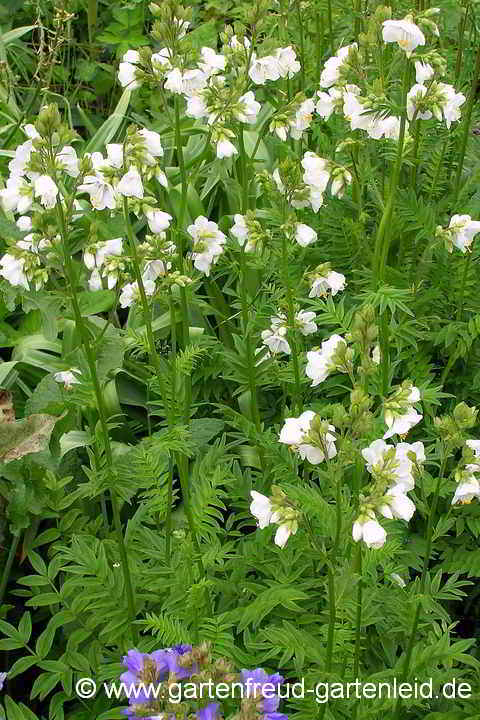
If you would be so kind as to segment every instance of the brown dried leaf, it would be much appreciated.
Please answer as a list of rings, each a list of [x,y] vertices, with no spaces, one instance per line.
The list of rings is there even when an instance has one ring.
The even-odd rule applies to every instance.
[[[12,393],[6,390],[0,390],[0,423],[11,423],[15,421],[15,412],[13,406],[12,397]]]
[[[13,422],[5,423],[0,423],[0,460],[7,462],[18,459],[26,455],[42,451],[47,448],[53,428],[59,417],[45,414],[33,414],[24,419]]]

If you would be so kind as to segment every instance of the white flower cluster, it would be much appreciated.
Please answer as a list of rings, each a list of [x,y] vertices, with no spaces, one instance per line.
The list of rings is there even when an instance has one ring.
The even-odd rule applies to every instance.
[[[351,361],[351,350],[347,348],[347,344],[344,338],[337,334],[334,334],[328,339],[322,342],[320,349],[307,352],[307,359],[306,374],[312,381],[311,386],[314,387],[326,380],[330,373],[335,371],[344,372],[348,372],[349,364]]]
[[[479,462],[469,463],[465,466],[465,469],[456,473],[457,487],[452,502],[453,505],[458,504],[470,504],[475,497],[480,499],[480,481],[477,475],[480,472],[480,440],[467,440],[465,445],[473,451],[475,460]]]
[[[223,247],[227,239],[223,232],[219,230],[218,225],[214,222],[209,220],[203,216],[199,216],[192,225],[187,228],[187,231],[193,239],[193,250],[191,254],[195,267],[207,276],[209,276],[212,265],[216,263],[219,257],[223,252]]]
[[[451,253],[454,247],[458,248],[463,254],[470,250],[471,245],[476,234],[480,232],[480,221],[472,220],[471,216],[467,214],[457,214],[452,216],[448,227],[445,229],[438,225],[436,231],[436,236],[444,239],[448,250]]]
[[[211,138],[216,147],[217,157],[221,159],[231,157],[239,152],[233,142],[235,135],[227,126],[231,121],[249,124],[255,123],[261,107],[255,98],[254,92],[247,87],[249,80],[258,86],[282,78],[291,78],[301,69],[293,47],[278,48],[274,54],[260,58],[251,50],[249,38],[244,38],[242,46],[234,35],[221,54],[211,48],[202,46],[196,67],[186,69],[178,67],[178,59],[171,48],[164,47],[151,55],[148,61],[149,67],[144,66],[147,60],[139,51],[130,50],[124,55],[119,67],[118,79],[123,87],[137,90],[148,76],[163,86],[164,90],[183,96],[186,102],[186,114],[196,119],[205,119],[212,128]],[[291,130],[293,135],[300,137],[304,127],[308,124],[308,105],[298,111]],[[247,83],[239,84],[238,79],[239,73],[238,64],[246,62],[245,51],[249,61],[246,77]],[[182,20],[182,33],[186,32],[189,24]]]
[[[388,429],[383,437],[387,439],[396,434],[403,436],[407,434],[411,428],[420,422],[423,416],[416,411],[414,404],[419,402],[421,398],[420,390],[408,381],[406,381],[394,391],[390,397],[385,400],[384,405],[384,418]]]
[[[326,458],[331,459],[335,457],[337,453],[335,442],[335,427],[324,422],[312,411],[305,411],[297,418],[287,418],[280,432],[279,441],[298,453],[301,459],[307,459],[311,464],[316,465],[322,463]]]
[[[396,116],[385,116],[385,110],[381,108],[381,98],[363,96],[360,86],[347,83],[348,68],[359,64],[357,54],[358,48],[357,43],[339,49],[335,55],[327,60],[321,75],[320,84],[327,92],[322,90],[317,93],[316,112],[327,121],[334,112],[341,112],[349,123],[352,131],[359,129],[363,130],[373,139],[384,138],[398,140],[400,131],[400,118]],[[434,69],[430,63],[415,59],[416,83],[410,90],[407,97],[407,115],[409,120],[435,118],[439,121],[444,119],[448,128],[460,118],[460,108],[467,98],[461,93],[457,93],[451,85],[434,81]],[[401,20],[387,20],[383,23],[382,36],[385,43],[397,43],[409,59],[417,47],[424,46],[426,42],[424,33],[413,21],[413,17],[409,15]],[[426,13],[429,17],[423,17],[421,21],[438,36],[438,27],[428,18],[438,10],[433,8]],[[405,126],[405,132],[408,132],[408,121]]]
[[[158,159],[164,155],[159,133],[146,129],[141,129],[134,134],[125,145],[118,143],[106,144],[107,155],[106,159],[100,152],[95,152],[88,156],[91,162],[92,172],[85,176],[82,184],[78,187],[78,191],[89,194],[91,204],[96,210],[115,209],[121,197],[133,198],[139,200],[144,198],[144,189],[143,180],[155,176],[164,187],[169,187],[165,174],[158,164]]]
[[[248,72],[250,79],[257,85],[264,85],[268,80],[275,81],[281,78],[292,78],[300,71],[301,67],[294,50],[291,46],[277,49],[274,54],[258,58],[253,52]]]
[[[272,486],[273,496],[270,498],[256,491],[251,491],[252,501],[250,507],[251,512],[257,519],[259,528],[262,529],[271,524],[277,524],[278,526],[274,541],[277,546],[283,548],[291,535],[295,535],[298,528],[298,512],[289,504],[285,495],[279,488]]]
[[[368,472],[373,476],[374,488],[369,498],[363,500],[359,515],[353,526],[352,535],[355,542],[362,540],[369,547],[377,549],[383,546],[386,540],[386,531],[376,518],[376,512],[388,519],[402,519],[408,522],[414,514],[416,507],[407,494],[415,487],[414,466],[420,466],[425,460],[425,452],[423,443],[417,442],[412,444],[404,443],[399,443],[395,446],[388,445],[384,440],[374,440],[367,448],[362,450],[362,455],[366,463]]]
[[[322,297],[326,296],[330,292],[333,297],[339,292],[343,291],[346,285],[346,279],[344,275],[335,271],[331,270],[330,263],[324,263],[308,274],[308,278],[311,283],[311,289],[309,294],[309,298]]]
[[[262,331],[261,335],[263,343],[269,350],[274,355],[281,353],[291,354],[291,349],[287,339],[288,328],[286,315],[282,313],[278,313],[278,315],[271,318],[271,324],[269,329]],[[318,329],[315,321],[316,317],[315,312],[301,310],[295,314],[294,323],[295,327],[305,336],[315,333]]]

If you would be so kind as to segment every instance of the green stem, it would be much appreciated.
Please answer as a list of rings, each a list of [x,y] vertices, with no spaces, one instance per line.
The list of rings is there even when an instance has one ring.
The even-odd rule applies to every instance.
[[[67,235],[67,227],[61,201],[57,199],[57,214],[59,219],[63,248],[65,272],[70,291],[75,320],[82,342],[94,389],[104,445],[106,465],[110,480],[110,491],[111,503],[118,546],[122,562],[121,566],[124,577],[127,601],[130,618],[134,620],[136,614],[135,609],[134,594],[123,533],[117,497],[114,488],[116,482],[113,467],[113,458],[103,395],[97,373],[94,353],[92,349],[89,333],[82,316],[76,291],[76,280]]]
[[[469,252],[464,264],[461,282],[459,298],[456,317],[457,321],[461,321],[462,319],[464,302],[465,290],[472,258],[472,252]]]
[[[333,25],[332,14],[332,0],[327,0],[327,12],[328,20],[329,38],[330,48],[331,54],[333,54],[334,46]]]
[[[302,17],[301,4],[301,0],[295,0],[295,2],[297,13],[297,18],[299,30],[300,48],[301,77],[301,88],[303,92],[305,89],[305,52],[304,35],[304,31]]]
[[[428,515],[426,539],[426,547],[419,589],[419,597],[417,602],[410,635],[407,647],[403,669],[401,677],[401,682],[406,682],[408,678],[413,650],[415,646],[417,632],[420,618],[421,606],[421,596],[424,594],[433,541],[433,531],[436,512],[438,504],[439,496],[442,480],[444,476],[446,464],[448,457],[448,447],[443,448],[443,456],[431,506]],[[398,720],[400,713],[403,698],[399,697],[396,703],[394,713],[392,720]]]
[[[411,186],[414,191],[416,190],[417,175],[418,165],[418,152],[420,137],[421,124],[418,118],[415,123],[414,143],[413,150],[411,178]]]
[[[7,588],[8,582],[13,564],[20,539],[20,533],[18,532],[12,535],[13,536],[6,562],[3,572],[0,587],[0,605],[2,604],[5,594]]]
[[[461,69],[462,60],[463,52],[463,43],[467,19],[468,13],[468,3],[466,3],[459,27],[458,45],[456,61],[455,72],[454,84],[456,85],[460,75]]]
[[[123,211],[128,240],[133,263],[134,271],[139,290],[141,301],[144,321],[146,326],[150,360],[155,370],[165,410],[168,425],[171,429],[174,425],[165,384],[162,374],[162,370],[158,353],[156,349],[152,325],[151,309],[145,291],[140,266],[136,242],[130,221],[128,207],[128,201],[124,197],[123,204]],[[176,458],[184,500],[185,510],[194,547],[197,553],[197,562],[202,578],[205,574],[200,552],[200,548],[189,500],[188,485],[188,463],[185,457],[177,453]]]
[[[321,74],[321,64],[323,55],[324,41],[324,20],[323,15],[318,6],[319,4],[317,0],[317,5],[315,11],[315,20],[316,42],[315,51],[316,49],[316,82],[319,83]]]
[[[469,93],[466,110],[463,120],[462,132],[459,153],[459,157],[455,181],[454,198],[454,202],[456,202],[459,194],[461,178],[466,152],[472,114],[476,99],[477,85],[480,78],[480,46],[477,51],[475,68]]]
[[[185,164],[181,132],[180,100],[177,94],[175,97],[175,140],[177,156],[181,179],[181,200],[180,211],[177,220],[176,245],[179,258],[179,269],[182,275],[184,271],[184,247],[183,228],[185,219],[188,185],[188,181]],[[185,288],[181,286],[180,290],[182,323],[182,346],[184,351],[189,342],[189,321],[187,301]],[[191,395],[191,376],[189,375],[184,377],[185,396],[184,413],[184,421],[187,425],[190,419]]]
[[[282,231],[282,261],[283,279],[286,291],[287,307],[287,322],[290,329],[289,338],[291,345],[295,387],[293,397],[296,411],[300,413],[302,408],[302,396],[301,387],[300,370],[297,349],[295,322],[295,312],[292,292],[289,277],[288,258],[287,235],[284,229]]]
[[[355,625],[355,644],[353,668],[353,676],[354,682],[359,676],[361,645],[361,632],[363,588],[362,579],[362,544],[360,541],[357,545],[356,572],[359,576],[357,588],[356,622]],[[357,704],[354,711],[355,717],[357,713]]]
[[[375,286],[383,281],[390,243],[391,220],[394,208],[402,164],[406,125],[406,99],[409,87],[410,65],[408,60],[405,65],[402,87],[402,114],[400,123],[399,138],[397,144],[397,154],[395,163],[390,181],[388,196],[378,230],[376,239],[374,263],[375,269],[373,274]]]

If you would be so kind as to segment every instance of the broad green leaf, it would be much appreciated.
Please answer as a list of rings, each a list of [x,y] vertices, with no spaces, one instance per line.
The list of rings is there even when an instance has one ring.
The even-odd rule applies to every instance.
[[[10,30],[3,34],[1,38],[4,45],[6,46],[10,43],[15,41],[35,28],[37,26],[33,25],[31,26],[23,26]]]
[[[85,147],[85,152],[92,152],[102,150],[106,144],[110,142],[120,127],[125,117],[130,99],[131,91],[126,87],[116,107],[111,115],[102,125],[92,138],[88,142]]]
[[[87,291],[79,293],[78,298],[81,314],[85,317],[110,310],[115,300],[115,293],[110,290],[101,290],[93,292]]]
[[[60,440],[60,457],[63,457],[66,453],[75,448],[88,446],[92,444],[93,440],[89,432],[78,430],[80,431],[71,431],[63,434]]]

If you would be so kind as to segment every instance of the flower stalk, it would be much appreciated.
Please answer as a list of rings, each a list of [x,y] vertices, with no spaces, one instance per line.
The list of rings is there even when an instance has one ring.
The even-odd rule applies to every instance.
[[[66,221],[61,201],[57,200],[56,205],[61,234],[65,273],[69,286],[75,320],[82,342],[94,389],[103,439],[107,471],[110,479],[110,496],[117,542],[122,562],[121,566],[124,577],[128,609],[130,618],[133,622],[136,614],[135,609],[134,593],[123,534],[117,497],[114,489],[115,483],[115,475],[113,467],[113,458],[109,434],[107,418],[102,391],[96,369],[95,357],[92,347],[88,330],[85,325],[81,312],[76,291],[76,281],[70,251],[68,246]]]

